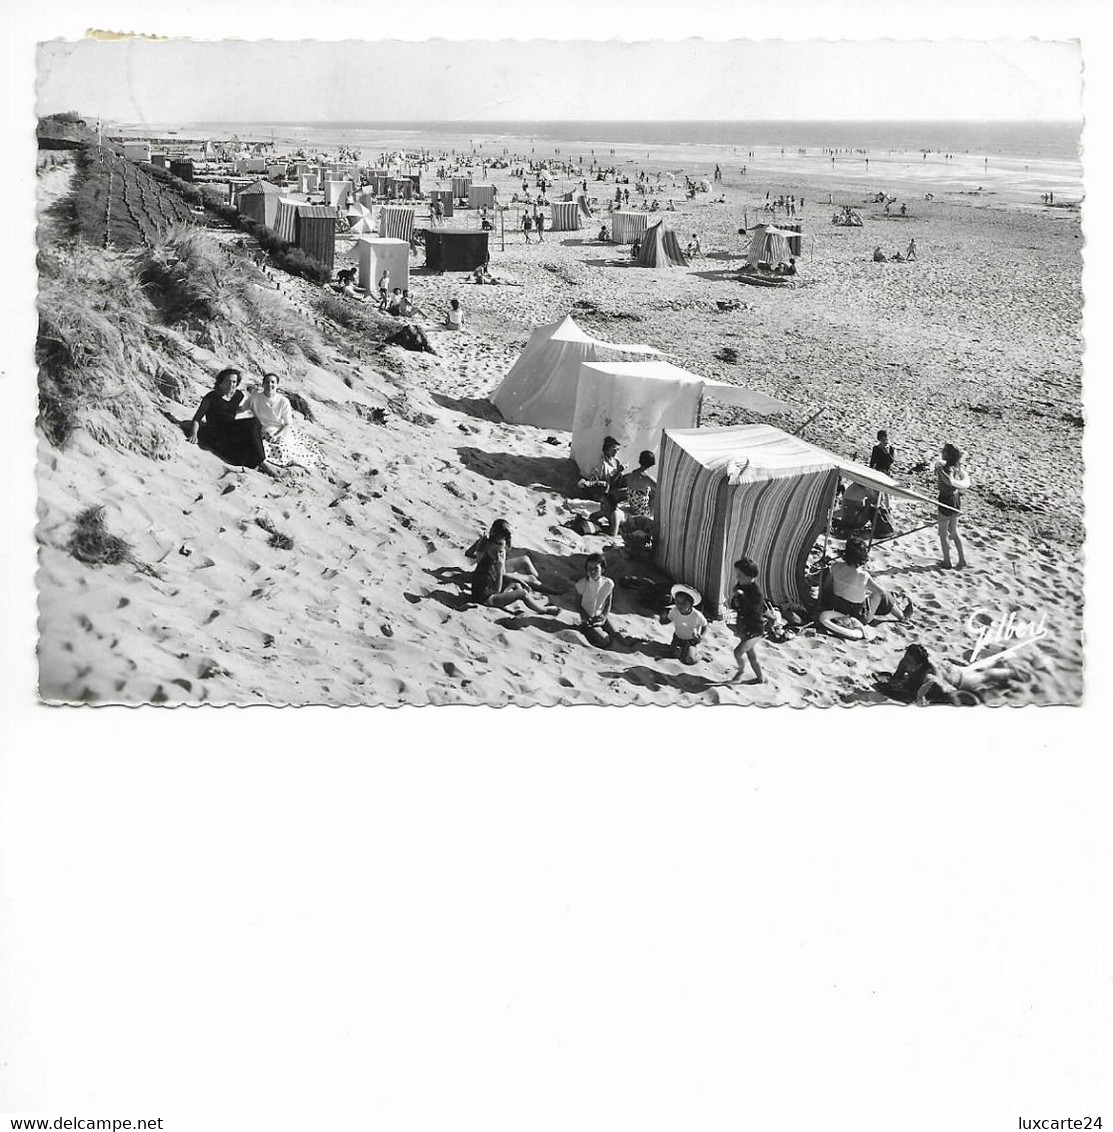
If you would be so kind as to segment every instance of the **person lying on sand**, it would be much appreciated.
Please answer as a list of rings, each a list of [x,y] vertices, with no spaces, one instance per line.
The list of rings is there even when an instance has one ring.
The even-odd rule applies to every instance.
[[[555,605],[535,596],[520,582],[507,579],[505,571],[508,544],[504,538],[491,538],[488,542],[473,571],[471,586],[472,597],[479,604],[501,609],[508,609],[520,602],[534,612],[554,615],[560,612]]]
[[[896,670],[883,687],[886,692],[896,698],[919,705],[930,703],[943,703],[972,705],[980,702],[977,692],[996,684],[1007,684],[1017,676],[1014,668],[1006,664],[977,664],[961,666],[944,660],[934,661],[924,646],[914,643],[907,648]]]
[[[578,608],[581,618],[581,629],[590,643],[601,648],[609,647],[617,634],[610,620],[610,612],[614,589],[614,581],[604,575],[605,563],[601,554],[593,553],[586,557],[584,576],[575,583],[575,589],[578,596]]]
[[[889,593],[873,579],[865,568],[869,558],[869,548],[860,538],[852,537],[847,542],[840,559],[833,562],[824,575],[819,597],[820,608],[833,610],[854,618],[864,624],[870,624],[878,617],[892,614],[898,620],[904,621],[913,611],[913,604],[908,600],[898,612]]]
[[[696,663],[696,651],[708,624],[706,617],[696,608],[701,599],[697,591],[678,583],[672,587],[673,603],[661,613],[659,620],[663,624],[672,624],[674,631],[672,646],[674,655],[687,666]]]
[[[259,421],[249,411],[244,403],[244,393],[238,389],[243,375],[236,368],[225,368],[216,375],[213,388],[204,396],[189,426],[188,441],[193,444],[199,443],[229,464],[251,468],[262,468],[266,459]]]

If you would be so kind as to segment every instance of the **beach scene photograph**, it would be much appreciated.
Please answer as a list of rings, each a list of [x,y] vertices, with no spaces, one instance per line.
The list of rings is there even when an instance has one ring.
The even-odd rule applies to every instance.
[[[1082,77],[1079,43],[1016,39],[990,42],[249,42],[104,37],[41,43],[37,60],[38,691],[46,702],[156,704],[849,706],[1079,704],[1083,698]]]

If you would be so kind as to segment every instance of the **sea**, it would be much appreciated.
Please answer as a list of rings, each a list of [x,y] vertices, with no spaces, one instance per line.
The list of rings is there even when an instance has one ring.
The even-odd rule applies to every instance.
[[[793,177],[875,182],[880,189],[910,181],[927,191],[983,191],[1030,203],[1049,190],[1062,202],[1081,200],[1083,188],[1082,123],[1078,121],[604,121],[441,121],[409,122],[265,122],[121,123],[114,127],[133,136],[159,136],[173,128],[184,138],[238,139],[244,143],[271,142],[282,150],[334,151],[342,146],[359,151],[363,160],[393,151],[520,158],[598,159],[605,165],[636,165],[701,175],[720,166],[726,179],[780,177],[788,188]]]

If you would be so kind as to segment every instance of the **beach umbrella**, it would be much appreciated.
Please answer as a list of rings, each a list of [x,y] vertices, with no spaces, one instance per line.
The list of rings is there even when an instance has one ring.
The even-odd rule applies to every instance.
[[[348,208],[346,215],[349,222],[349,232],[358,235],[371,234],[375,231],[372,210],[366,206],[358,203]]]

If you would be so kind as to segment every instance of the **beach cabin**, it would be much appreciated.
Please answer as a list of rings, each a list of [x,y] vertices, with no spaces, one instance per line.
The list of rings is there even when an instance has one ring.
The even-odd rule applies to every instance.
[[[580,367],[572,429],[572,456],[583,475],[598,465],[603,439],[610,434],[619,442],[619,457],[627,467],[636,467],[642,450],[656,452],[664,429],[692,429],[698,427],[705,397],[763,414],[792,411],[794,406],[745,387],[703,378],[660,359],[637,361],[607,361],[583,362]]]
[[[155,153],[151,155],[151,163],[157,167],[165,169],[169,167],[169,156],[165,153]]]
[[[392,200],[410,200],[414,194],[413,182],[407,177],[392,177],[387,181],[386,195]]]
[[[172,175],[184,181],[192,182],[194,177],[194,164],[191,159],[175,158],[171,158],[169,169]]]
[[[319,181],[317,173],[314,172],[310,173],[303,173],[298,175],[298,192],[308,195],[319,191]]]
[[[385,205],[380,209],[378,233],[380,237],[386,237],[403,240],[408,244],[412,242],[416,210],[414,206],[396,205]]]
[[[554,323],[534,330],[526,346],[492,396],[492,402],[506,421],[551,429],[573,429],[581,364],[624,355],[658,355],[659,351],[649,346],[611,343],[587,335],[569,315]]]
[[[280,180],[285,181],[287,178],[288,168],[285,163],[268,163],[266,166],[266,180],[273,182]]]
[[[450,229],[435,227],[424,229],[425,251],[426,255],[425,266],[432,270],[443,272],[454,271],[471,271],[486,264],[489,260],[488,231]]]
[[[370,182],[370,186],[373,193],[377,196],[386,196],[388,184],[391,178],[384,172],[378,172],[371,175]]]
[[[904,488],[882,474],[837,456],[772,426],[759,424],[724,428],[664,430],[658,458],[656,514],[659,534],[654,546],[655,561],[668,576],[696,588],[703,596],[703,611],[710,617],[726,615],[733,583],[733,562],[744,554],[758,563],[761,591],[776,604],[808,605],[810,594],[804,579],[808,556],[826,527],[840,477],[874,490],[934,508],[935,501]]]
[[[645,212],[627,211],[620,211],[613,212],[611,219],[611,238],[613,242],[621,244],[632,244],[635,240],[639,240],[644,236],[649,224],[649,214]]]
[[[242,215],[255,220],[273,229],[276,221],[279,201],[283,195],[283,190],[265,180],[259,180],[245,188],[239,193],[238,207]]]
[[[384,269],[388,271],[392,287],[400,287],[405,291],[409,285],[409,243],[405,240],[389,238],[362,237],[356,241],[356,251],[359,267],[359,287],[371,293],[377,289],[378,281]]]
[[[325,205],[308,205],[302,204],[296,209],[295,234],[294,244],[319,261],[331,271],[333,267],[335,256],[335,239],[337,212],[335,208]]]
[[[552,213],[550,227],[551,231],[572,231],[580,229],[580,210],[577,201],[559,201],[552,204],[551,209]]]
[[[123,153],[123,157],[127,160],[134,162],[149,162],[151,157],[151,147],[149,141],[126,141],[122,143]]]
[[[483,185],[469,184],[467,195],[468,207],[473,209],[486,208],[491,209],[495,206],[496,187],[492,185]]]
[[[445,218],[451,218],[453,214],[454,199],[451,190],[435,189],[429,192],[430,205],[434,204],[439,201],[442,207],[442,213]]]
[[[266,162],[264,158],[247,156],[235,158],[233,165],[233,173],[236,175],[242,175],[256,173],[264,173],[266,170]]]
[[[468,197],[472,181],[471,177],[454,176],[452,179],[452,192],[455,199],[463,199]]]

